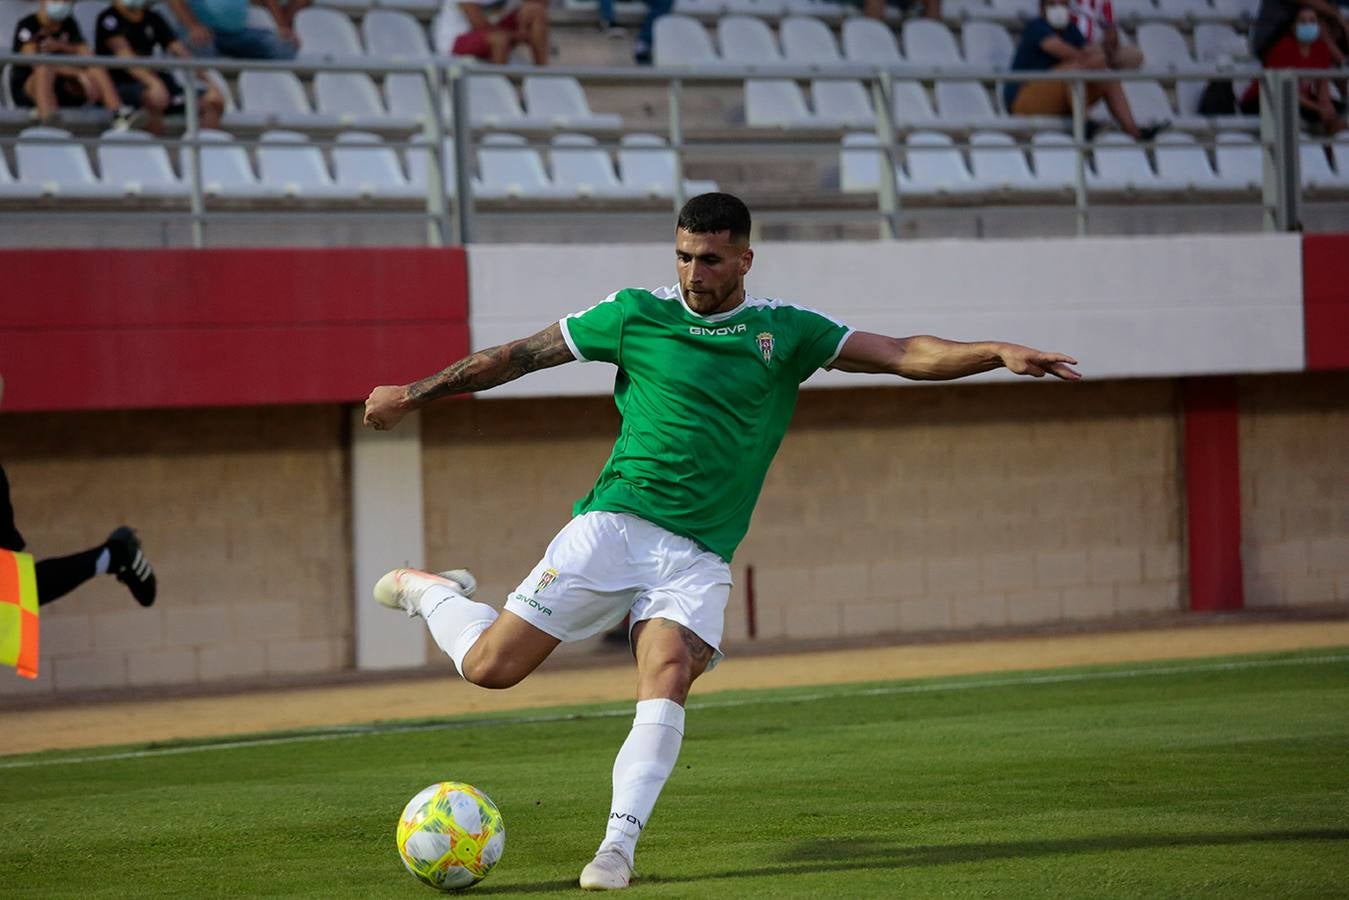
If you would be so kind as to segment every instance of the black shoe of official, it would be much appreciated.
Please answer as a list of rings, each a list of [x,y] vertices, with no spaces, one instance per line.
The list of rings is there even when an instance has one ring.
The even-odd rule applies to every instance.
[[[157,591],[157,581],[154,571],[143,554],[140,541],[133,530],[125,525],[114,530],[105,543],[110,553],[110,570],[120,582],[126,585],[137,602],[144,607],[149,607],[154,603]]]

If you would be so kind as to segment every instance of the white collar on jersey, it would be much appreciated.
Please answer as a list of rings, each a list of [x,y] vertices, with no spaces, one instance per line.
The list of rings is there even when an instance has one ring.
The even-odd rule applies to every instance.
[[[710,322],[720,322],[738,314],[750,306],[764,305],[768,302],[745,293],[742,303],[730,310],[710,315],[703,315],[693,310],[687,303],[683,294],[681,285],[677,283],[669,288],[659,289],[653,293],[657,296],[662,296],[666,299],[678,299],[682,307],[691,315],[702,320]]]

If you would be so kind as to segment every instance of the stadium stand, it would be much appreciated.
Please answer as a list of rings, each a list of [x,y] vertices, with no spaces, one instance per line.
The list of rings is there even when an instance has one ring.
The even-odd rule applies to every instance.
[[[339,134],[336,139],[338,146],[333,149],[332,154],[336,183],[364,199],[393,200],[415,200],[425,196],[425,188],[413,185],[405,174],[395,151],[386,145],[378,135],[368,132],[350,131]]]
[[[97,150],[98,163],[103,184],[120,190],[123,195],[140,197],[179,198],[186,196],[188,189],[174,171],[166,148],[146,132],[131,130],[111,130],[103,134]]]

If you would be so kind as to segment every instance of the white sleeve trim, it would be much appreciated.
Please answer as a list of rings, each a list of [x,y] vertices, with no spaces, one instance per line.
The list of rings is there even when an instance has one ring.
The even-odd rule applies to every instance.
[[[847,340],[855,333],[856,329],[845,326],[845,332],[829,359],[820,366],[821,369],[825,369],[831,366],[840,354]]]
[[[582,354],[571,336],[567,322],[572,316],[567,316],[559,320],[560,329],[565,342],[575,358],[577,360],[581,362],[590,362],[592,361]]]

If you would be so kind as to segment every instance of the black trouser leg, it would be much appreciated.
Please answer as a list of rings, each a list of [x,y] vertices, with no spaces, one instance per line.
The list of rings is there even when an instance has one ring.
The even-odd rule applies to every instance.
[[[105,548],[100,546],[76,554],[39,561],[35,564],[35,571],[39,604],[44,605],[57,599],[94,577],[97,560]]]

